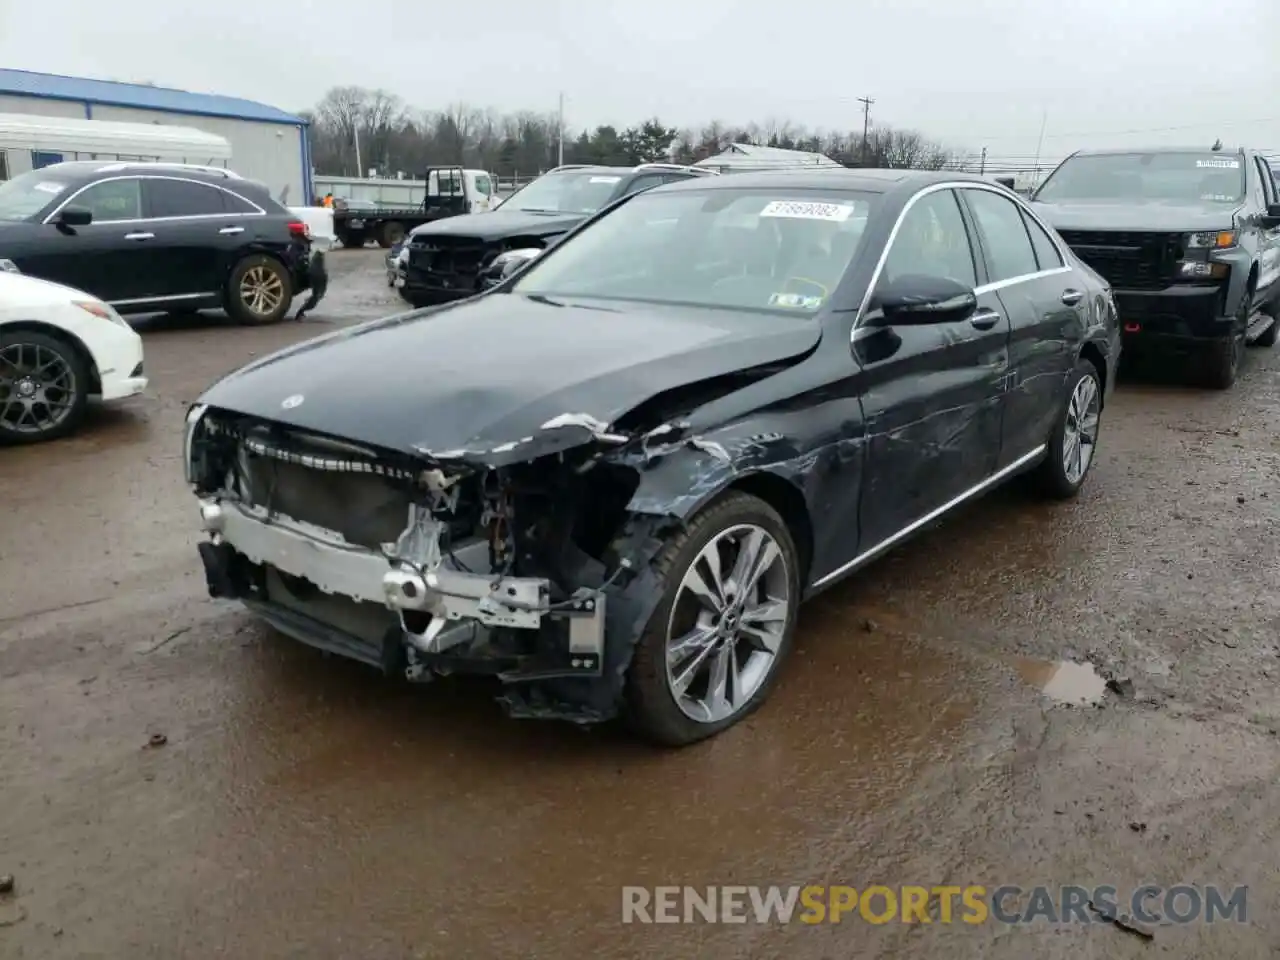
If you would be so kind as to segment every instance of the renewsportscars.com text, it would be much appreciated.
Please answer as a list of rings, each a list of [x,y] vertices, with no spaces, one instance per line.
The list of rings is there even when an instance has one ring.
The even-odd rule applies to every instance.
[[[840,885],[772,886],[654,887],[628,886],[622,888],[622,923],[698,923],[819,924],[839,922],[949,924],[1090,924],[1125,914],[1144,924],[1210,922],[1247,922],[1247,887],[1224,888],[1184,884],[1166,887],[1147,883],[1122,896],[1116,886],[1048,886],[920,885],[855,887]]]

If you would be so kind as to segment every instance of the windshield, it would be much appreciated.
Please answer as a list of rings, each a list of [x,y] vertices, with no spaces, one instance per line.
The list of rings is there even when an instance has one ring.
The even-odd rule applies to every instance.
[[[0,220],[9,221],[26,220],[42,210],[52,201],[67,190],[70,185],[65,181],[40,170],[25,173],[0,184]]]
[[[1036,201],[1051,203],[1080,200],[1166,201],[1190,203],[1238,203],[1245,193],[1244,172],[1240,158],[1206,151],[1084,155],[1071,158],[1064,162],[1041,187],[1035,196]]]
[[[594,213],[606,204],[623,178],[622,173],[610,173],[606,170],[577,170],[546,174],[534,180],[508,198],[504,204],[505,209],[541,212]]]
[[[840,191],[813,191],[775,188],[690,190],[640,194],[569,239],[543,259],[533,261],[513,287],[513,293],[551,297],[579,297],[706,306],[811,315],[824,305],[860,249],[868,214],[878,195]]]

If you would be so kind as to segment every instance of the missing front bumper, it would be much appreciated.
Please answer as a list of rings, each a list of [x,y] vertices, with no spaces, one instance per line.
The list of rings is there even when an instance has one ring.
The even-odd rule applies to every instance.
[[[435,555],[408,562],[377,553],[345,542],[327,530],[230,501],[213,498],[201,501],[202,526],[211,538],[199,547],[211,596],[243,600],[274,624],[281,605],[273,603],[267,571],[293,578],[324,595],[395,614],[399,622],[397,639],[408,653],[411,669],[496,673],[509,682],[560,677],[598,676],[603,671],[605,598],[597,592],[586,591],[558,604],[549,604],[550,584],[546,579],[466,573]],[[386,667],[391,658],[381,645],[324,615],[293,609],[281,614],[282,632],[329,651]],[[412,514],[401,548],[423,532],[424,518]],[[519,652],[494,640],[506,630],[514,632]]]

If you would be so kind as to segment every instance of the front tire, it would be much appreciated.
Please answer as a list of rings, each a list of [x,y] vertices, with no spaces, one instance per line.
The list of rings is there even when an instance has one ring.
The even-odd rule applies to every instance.
[[[1244,295],[1229,339],[1211,344],[1205,360],[1204,378],[1205,385],[1212,389],[1221,390],[1230,389],[1236,381],[1246,348],[1247,331],[1254,291],[1251,285]]]
[[[279,322],[286,314],[293,300],[292,280],[282,262],[266,255],[253,255],[241,260],[231,272],[226,293],[226,311],[237,322],[246,325],[267,325]]]
[[[627,679],[625,713],[630,726],[644,738],[663,746],[683,746],[711,737],[743,719],[762,704],[773,687],[792,643],[801,588],[799,555],[787,525],[773,508],[755,496],[733,491],[700,512],[684,528],[670,536],[654,562],[664,593],[637,645]]]
[[[1050,499],[1063,500],[1075,497],[1082,487],[1094,460],[1099,429],[1103,386],[1098,370],[1091,362],[1082,359],[1077,363],[1068,382],[1067,399],[1050,436],[1046,456],[1032,476],[1040,493]]]
[[[434,301],[425,296],[415,294],[402,287],[397,289],[397,293],[404,302],[414,309],[421,309],[431,306],[436,305]]]
[[[1236,381],[1245,349],[1245,334],[1241,332],[1234,332],[1230,339],[1213,343],[1205,359],[1206,366],[1204,375],[1206,384],[1210,389],[1221,390],[1230,389]]]
[[[85,362],[77,350],[64,340],[34,331],[0,331],[0,443],[23,444],[52,440],[72,433],[84,419],[89,394],[89,375]]]

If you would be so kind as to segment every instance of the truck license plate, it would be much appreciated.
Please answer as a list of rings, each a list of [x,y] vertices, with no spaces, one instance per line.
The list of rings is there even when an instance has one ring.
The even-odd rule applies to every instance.
[[[362,219],[351,219],[350,222],[350,226],[354,228],[359,228],[365,226],[365,221]]]

